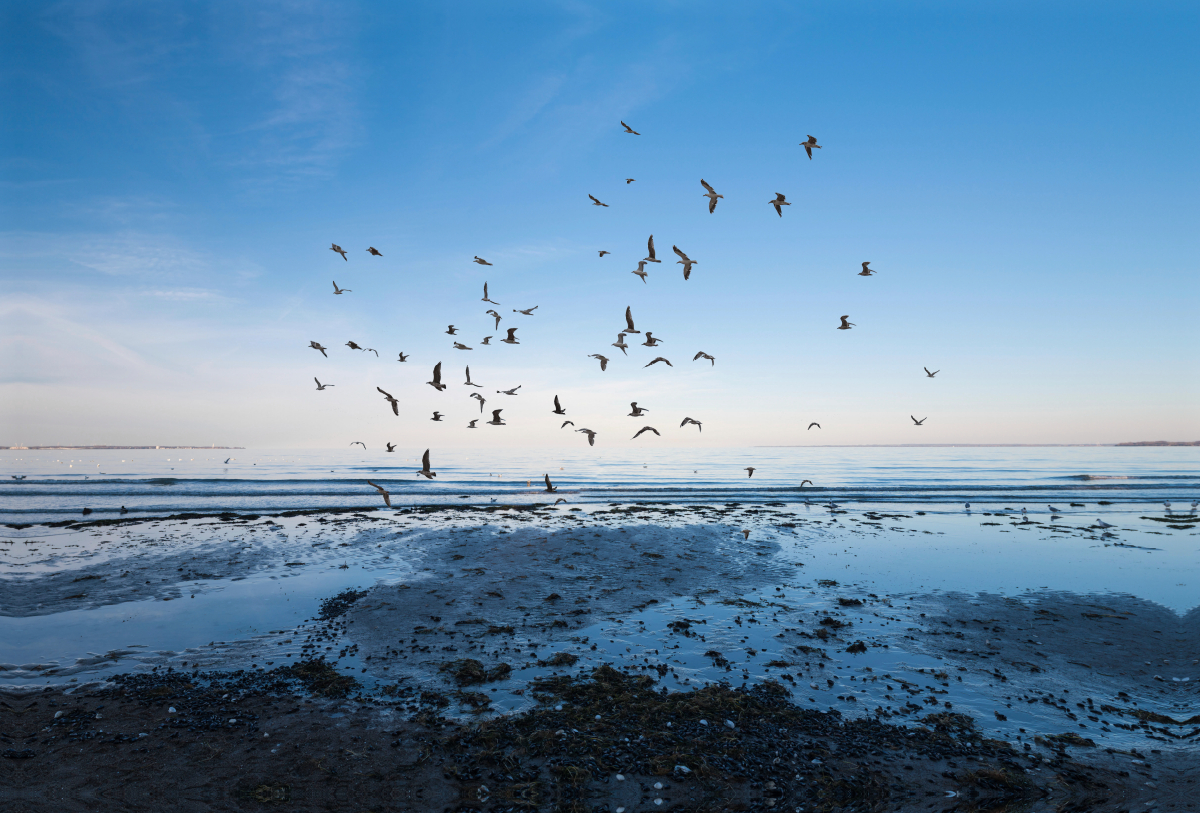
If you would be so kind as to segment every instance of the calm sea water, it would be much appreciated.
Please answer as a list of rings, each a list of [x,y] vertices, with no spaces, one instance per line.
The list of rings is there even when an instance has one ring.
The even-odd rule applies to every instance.
[[[1046,503],[1159,503],[1169,499],[1182,509],[1200,496],[1200,447],[840,448],[775,448],[634,450],[572,449],[470,451],[461,449],[432,450],[436,481],[415,476],[421,450],[364,451],[356,447],[348,450],[210,450],[0,451],[0,523],[42,522],[78,517],[84,507],[94,510],[93,519],[114,516],[125,505],[131,516],[234,511],[262,514],[314,508],[379,506],[380,499],[366,482],[368,478],[391,491],[393,505],[545,501],[542,478],[545,473],[571,502],[756,502],[797,500],[923,504],[933,507],[961,504],[1043,508]]]

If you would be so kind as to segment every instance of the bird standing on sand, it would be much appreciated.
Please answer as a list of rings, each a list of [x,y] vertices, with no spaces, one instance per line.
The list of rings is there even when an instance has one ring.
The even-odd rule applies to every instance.
[[[374,256],[384,256],[376,248],[372,247],[367,247],[366,251]]]
[[[688,258],[686,254],[673,245],[672,247],[674,252],[681,258],[676,264],[681,264],[684,266],[683,271],[685,281],[689,279],[692,267],[698,261],[694,261]]]
[[[599,354],[590,354],[589,357],[600,360],[601,370],[605,372],[609,359]]]
[[[474,398],[478,400],[480,405],[480,412],[482,415],[483,410],[486,400],[483,396],[477,393],[473,393],[468,397]]]
[[[489,298],[488,288],[488,284],[485,280],[484,287],[484,296],[481,301],[487,302],[494,305],[499,305],[500,303],[494,301]]]
[[[567,413],[561,406],[558,395],[556,394],[553,401],[554,405],[554,409],[552,411],[553,414],[564,415]]]
[[[922,426],[927,419],[926,418],[919,420],[915,419],[915,416],[910,415],[910,417],[913,421],[915,426]]]
[[[786,197],[781,193],[776,193],[776,198],[768,203],[773,205],[779,216],[782,217],[782,206],[791,205],[790,203],[786,201]]]
[[[596,431],[585,428],[574,430],[577,432],[586,434],[588,439],[589,446],[594,446],[594,440],[597,433]]]
[[[341,247],[336,244],[332,244],[330,250],[340,254],[344,260],[348,261],[346,253]]]
[[[490,266],[493,264],[478,256],[479,255],[475,255],[472,262],[485,266]]]
[[[382,496],[387,507],[391,508],[392,506],[390,500],[390,494],[387,490],[371,481],[367,480],[366,482],[377,490],[378,493]]]
[[[664,362],[669,366],[673,367],[670,361],[662,357],[657,357],[649,363],[644,367],[648,367],[660,362]]]
[[[440,392],[448,387],[441,382],[441,367],[442,363],[440,361],[433,367],[433,376],[431,382],[425,382]]]
[[[646,278],[648,274],[645,270],[646,260],[638,261],[638,268],[630,273],[637,275],[642,279],[643,283],[646,283]]]
[[[394,415],[398,416],[398,401],[390,394],[378,387],[377,386],[377,391],[384,395],[385,399],[390,403]]]
[[[813,422],[808,425],[807,429],[810,430],[814,427],[821,428],[820,424],[816,422]]]
[[[632,439],[635,439],[645,432],[649,431],[654,433],[657,436],[661,436],[657,429],[653,427],[649,426],[645,426],[635,434]]]
[[[715,366],[715,358],[712,356],[702,351],[700,351],[694,356],[693,361],[703,358],[711,362],[710,366]]]
[[[816,136],[808,135],[807,141],[799,144],[804,147],[810,160],[812,159],[812,148],[822,149],[821,145],[818,146]]]
[[[700,182],[707,192],[701,196],[709,197],[709,213],[712,214],[715,210],[718,199],[723,199],[723,195],[717,194],[713,188],[701,178]]]
[[[939,371],[941,370],[930,372],[927,367],[923,367],[926,373],[928,378],[934,378]]]
[[[1098,518],[1096,522],[1096,526],[1105,529],[1115,527],[1115,526],[1104,521]]]
[[[521,343],[515,338],[515,333],[518,328],[508,328],[507,333],[507,337],[500,340],[502,342],[516,345]]]
[[[681,423],[679,428],[682,428],[689,424],[697,425],[698,430],[702,432],[702,423],[689,417],[685,417]]]
[[[631,128],[623,121],[619,122],[623,128],[625,132],[629,134],[640,135],[640,132],[635,131]]]
[[[471,380],[469,366],[465,368],[466,381],[464,382],[464,386],[471,386],[481,388],[482,385],[475,384]]]
[[[417,476],[424,476],[428,479],[431,479],[436,476],[436,472],[433,472],[430,467],[429,448],[424,453],[422,459],[422,469],[417,472]]]
[[[620,333],[619,332],[617,342],[610,345],[622,350],[623,354],[627,355],[628,344],[625,343],[626,333]]]
[[[756,469],[754,468],[756,467],[746,467],[745,469],[748,473],[748,478],[751,478]]]
[[[848,315],[844,315],[840,317],[841,325],[836,329],[843,330],[850,329],[854,326],[854,323],[848,323]]]
[[[325,389],[325,388],[334,386],[336,385],[321,384],[318,379],[315,376],[314,379],[317,385],[316,390],[321,391]]]
[[[594,195],[589,194],[588,197],[593,201],[593,205],[598,206],[604,207],[608,207],[608,204],[603,203],[593,196]]]
[[[1060,510],[1057,508],[1053,506],[1049,505],[1047,505],[1048,510],[1053,514],[1059,514]]]
[[[492,419],[486,423],[493,425],[506,425],[500,417],[500,413],[504,410],[500,409],[494,409],[492,412]]]
[[[637,402],[631,402],[631,411],[627,416],[634,417],[641,417],[641,415],[648,411],[648,409],[639,407]]]
[[[352,289],[342,289],[337,286],[336,281],[332,281],[333,286],[335,295],[340,295],[347,292],[352,292]]]
[[[650,234],[648,241],[648,256],[643,260],[647,262],[662,263],[656,257],[653,234]]]
[[[631,313],[631,307],[627,306],[625,317],[628,326],[623,331],[628,334],[638,333],[642,332],[634,328],[634,322]]]
[[[556,487],[552,485],[552,484],[547,472],[544,476],[546,485],[545,491],[548,493],[553,493],[557,491]]]
[[[317,350],[321,352],[323,356],[327,357],[326,351],[328,349],[315,341],[310,341],[310,348]]]

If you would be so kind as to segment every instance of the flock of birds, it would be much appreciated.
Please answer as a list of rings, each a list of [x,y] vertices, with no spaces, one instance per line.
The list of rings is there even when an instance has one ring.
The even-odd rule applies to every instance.
[[[617,340],[611,345],[627,357],[630,344],[625,340],[632,335],[644,335],[641,346],[655,348],[664,342],[647,329],[644,334],[636,327],[631,306],[625,309],[625,325],[617,334]],[[654,238],[651,234],[647,242],[647,254],[632,273],[647,283],[647,265],[662,263],[656,256]],[[678,259],[675,264],[681,265],[684,281],[689,280],[694,266],[700,264],[674,244],[671,248]],[[494,308],[501,305],[490,298],[488,283],[484,281],[482,302],[495,306],[484,313],[494,319],[493,330],[497,332],[504,317]],[[715,213],[718,201],[724,198],[706,180],[700,179],[710,214]],[[584,427],[576,427],[572,420],[564,420],[559,429],[572,426],[574,432],[585,435],[589,446],[594,446],[598,431]],[[431,381],[425,382],[441,393],[448,388],[442,381],[442,361],[434,364]],[[777,193],[769,202],[779,217],[783,217],[783,207],[792,205],[783,193]],[[399,416],[400,403],[398,399],[380,387],[376,387],[395,415]],[[807,140],[800,143],[811,161],[814,149],[823,149],[814,136],[808,135]],[[517,334],[519,327],[508,327],[504,338],[497,342],[513,345],[520,344]],[[429,449],[423,455],[423,468],[416,474],[431,479],[437,474],[430,469]],[[493,408],[487,425],[504,426],[503,408]],[[594,353],[587,356],[597,361],[602,372],[607,370],[611,358],[601,353]],[[692,356],[692,361],[708,360],[713,367],[717,358],[700,349]],[[702,432],[702,422],[687,415],[678,427],[695,426],[698,432]],[[672,361],[663,356],[657,356],[643,366],[648,368],[658,364],[673,367]],[[659,429],[646,424],[631,437],[636,439],[648,432],[661,437]],[[650,410],[632,401],[629,416],[637,418]],[[345,345],[352,350],[379,354],[377,350],[362,346],[351,340]],[[455,338],[450,346],[455,350],[470,351],[475,348]],[[838,330],[848,330],[855,327],[847,315],[841,315]],[[861,263],[860,276],[873,276],[876,272],[867,261]],[[566,415],[558,396],[554,395],[552,414]],[[512,313],[532,317],[537,305],[529,308],[513,308]],[[327,358],[329,348],[311,340],[309,346]],[[481,416],[487,400],[479,393],[473,392],[468,396],[478,401]],[[468,365],[463,386],[481,389],[481,385],[472,382]],[[348,262],[347,251],[335,243],[329,248]],[[507,390],[496,390],[497,395],[516,396],[520,386]],[[342,288],[333,280],[334,295],[351,293],[352,289]],[[608,204],[588,193],[592,205],[607,208]],[[472,262],[482,266],[493,266],[491,262],[477,255]],[[444,332],[453,337],[459,335],[459,329],[451,323]],[[446,416],[441,411],[434,411],[430,421],[441,422]],[[322,391],[335,385],[324,384],[314,376],[317,391]],[[468,421],[466,429],[477,429],[482,417]],[[374,245],[365,249],[371,256],[384,256]],[[622,121],[621,125],[627,134],[642,135]],[[479,345],[490,345],[494,335],[488,335],[479,341]],[[372,483],[380,492],[390,507],[390,499],[386,491]],[[927,418],[918,419],[910,415],[914,425],[923,426]],[[397,361],[406,363],[410,357],[401,351]],[[931,379],[941,370],[930,371],[926,366],[925,373]],[[551,493],[555,490],[546,476],[546,490]],[[599,249],[598,254],[601,259],[612,252]],[[396,446],[389,442],[385,451],[393,452]],[[820,423],[812,422],[807,429],[820,428]],[[755,469],[747,466],[748,477],[752,477]],[[635,178],[625,178],[627,185],[635,182]],[[360,441],[350,445],[367,447]]]

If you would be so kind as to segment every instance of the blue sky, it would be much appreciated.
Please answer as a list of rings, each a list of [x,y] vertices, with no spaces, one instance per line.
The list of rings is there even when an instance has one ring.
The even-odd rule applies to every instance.
[[[648,407],[662,445],[1105,442],[1200,438],[1197,125],[1196,5],[1180,3],[229,3],[9,2],[3,9],[2,226],[2,443],[342,446],[361,437],[416,446],[578,445],[548,410],[556,393],[578,425],[597,429],[607,446],[636,445],[629,401]],[[626,307],[666,344],[622,354],[612,346]],[[466,431],[479,412],[462,383],[465,364],[510,425]],[[661,259],[645,284],[631,274],[653,232]],[[485,279],[504,319],[498,333],[480,300]],[[450,389],[440,394],[424,384],[439,360]],[[517,325],[520,346],[478,344]],[[699,262],[685,283],[672,244]],[[710,216],[699,178],[725,196]],[[392,416],[376,385],[401,398],[401,417]],[[810,162],[799,144],[811,132],[823,146]],[[779,219],[767,202],[779,191],[792,203]],[[704,421],[703,434],[677,428],[684,415]],[[451,322],[474,351],[452,350]],[[379,350],[380,358],[346,349],[347,339]],[[716,366],[690,360],[699,349],[717,357]],[[328,360],[306,346],[311,339],[330,347]],[[588,353],[613,359],[604,374]],[[661,354],[675,365],[641,366]],[[354,293],[333,297],[331,279]],[[336,387],[316,393],[313,375]],[[837,332],[841,313],[858,326]],[[855,275],[866,259],[879,274]]]

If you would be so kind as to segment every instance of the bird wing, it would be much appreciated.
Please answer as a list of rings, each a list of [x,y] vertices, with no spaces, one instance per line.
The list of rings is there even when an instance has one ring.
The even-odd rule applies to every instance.
[[[544,475],[547,490],[551,490],[553,487],[549,478],[548,473]]]
[[[518,328],[508,328],[508,339],[512,340],[516,331]]]
[[[441,383],[441,362],[438,362],[435,366],[433,372],[433,381],[436,385]]]
[[[692,263],[692,261],[688,258],[686,254],[673,245],[672,247],[674,252],[680,257],[682,262],[687,263]]]
[[[568,421],[564,421],[560,428],[565,428],[565,426],[569,424],[573,426],[576,425],[572,422],[574,421],[566,420]]]
[[[424,453],[422,458],[423,470],[430,470],[430,461],[429,448]]]
[[[811,145],[805,142],[804,147],[808,156],[811,160],[812,156]]]
[[[388,393],[377,386],[377,391],[384,395],[386,399],[390,400],[394,400],[392,396]]]
[[[625,317],[627,322],[627,327],[630,332],[634,332],[634,322],[631,313],[631,307],[627,306]]]
[[[700,182],[702,185],[709,193],[716,194],[714,189],[703,179],[701,179]]]
[[[554,397],[554,402],[555,410],[561,410],[561,406],[560,403],[559,398],[556,394]]]
[[[500,409],[496,409],[492,411],[493,421],[500,421],[500,413],[504,410]]]
[[[717,206],[717,201],[716,197],[712,197],[714,198],[710,198],[709,209],[709,214],[714,213],[716,204]]]
[[[648,242],[648,258],[652,260],[655,258],[655,251],[654,244],[653,235],[650,235]]]

